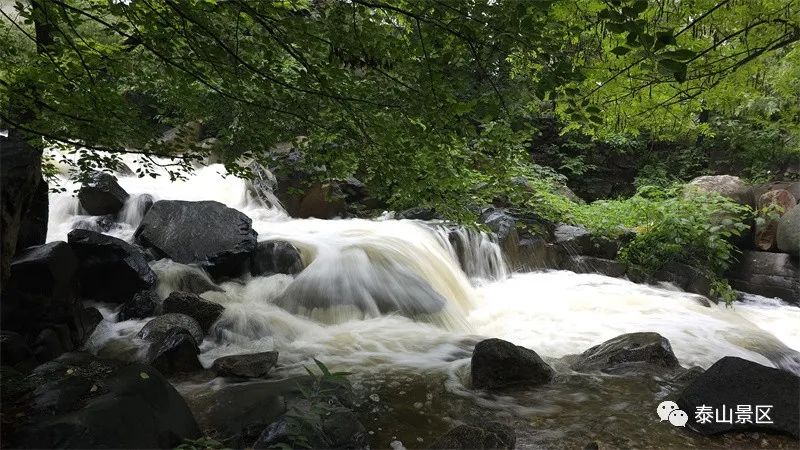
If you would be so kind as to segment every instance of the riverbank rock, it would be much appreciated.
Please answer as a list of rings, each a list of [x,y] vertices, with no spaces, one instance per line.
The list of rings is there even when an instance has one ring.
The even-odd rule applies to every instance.
[[[780,218],[769,220],[762,224],[756,224],[755,229],[755,245],[758,250],[767,251],[773,251],[778,249],[777,242],[777,232]],[[786,190],[771,190],[763,194],[758,198],[756,206],[758,210],[772,206],[781,208],[783,212],[782,216],[789,212],[795,206],[797,202],[794,196]]]
[[[626,273],[627,269],[626,265],[614,260],[578,255],[579,256],[566,257],[563,268],[578,273],[599,273],[611,277],[622,278]]]
[[[546,363],[532,350],[498,339],[494,338],[481,341],[475,347],[471,360],[471,372],[472,388],[477,389],[493,389],[517,385],[524,385],[535,386],[550,382],[554,376],[554,370]]]
[[[30,199],[27,211],[21,218],[16,246],[16,253],[20,253],[26,248],[32,246],[45,244],[47,235],[49,204],[49,187],[46,180],[42,179],[38,183],[36,189]]]
[[[124,303],[132,299],[137,292],[152,288],[157,280],[156,276],[149,266],[142,252],[128,243],[114,237],[87,230],[73,230],[68,235],[69,244],[79,259],[78,274],[81,295],[88,299],[117,303]]]
[[[267,376],[277,363],[278,356],[278,352],[273,351],[250,354],[232,355],[219,358],[213,362],[212,369],[215,370],[218,376],[227,377],[258,378],[262,378]]]
[[[135,234],[135,238],[142,246],[153,249],[162,256],[184,264],[197,264],[205,268],[213,277],[236,277],[247,271],[251,253],[255,250],[257,233],[252,228],[250,218],[236,210],[214,201],[191,202],[187,201],[162,201],[155,202],[145,216]]]
[[[753,207],[755,202],[752,189],[748,184],[739,177],[728,175],[714,175],[710,176],[701,176],[689,181],[688,186],[703,192],[717,193],[732,200],[741,205]]]
[[[117,315],[117,322],[134,319],[143,319],[152,316],[157,309],[160,299],[155,290],[149,289],[138,292],[127,302],[122,305]]]
[[[83,183],[78,193],[78,198],[82,207],[88,214],[98,216],[110,214],[115,214],[121,210],[130,195],[118,184],[116,177],[107,173],[101,172],[96,172],[91,175],[89,180]]]
[[[514,449],[516,444],[516,433],[512,428],[504,424],[497,422],[489,422],[481,425],[459,425],[438,438],[429,448],[436,449]]]
[[[702,374],[683,390],[676,401],[680,408],[690,414],[687,427],[702,434],[709,435],[728,432],[755,431],[768,431],[788,434],[796,438],[800,438],[800,377],[786,371],[768,367],[736,357],[725,357],[718,361]],[[735,414],[740,405],[750,408],[749,423],[740,423],[739,417]],[[770,423],[762,417],[761,423],[757,423],[758,409],[765,410],[765,405],[770,407],[767,413]],[[699,408],[712,414],[710,421],[698,420],[697,412]],[[724,410],[726,421],[718,421],[715,411],[721,418]]]
[[[438,220],[442,220],[444,217],[433,208],[429,207],[414,207],[398,212],[395,217],[398,219],[419,220],[425,221]]]
[[[75,275],[78,269],[78,259],[72,249],[66,242],[56,241],[44,245],[29,247],[13,259],[11,266],[11,276],[8,283],[4,285],[4,289],[28,296],[40,296],[55,300],[72,298],[75,293]]]
[[[658,373],[680,369],[679,363],[673,352],[669,341],[658,333],[648,332],[638,332],[621,335],[589,349],[582,353],[572,365],[572,369],[581,372],[599,371],[612,374],[643,373]]]
[[[172,328],[181,328],[189,332],[196,342],[201,343],[205,334],[197,321],[191,317],[184,314],[173,313],[169,313],[156,317],[148,322],[139,332],[138,337],[147,341],[153,342],[157,342],[164,338]]]
[[[285,274],[294,275],[302,271],[304,267],[300,253],[291,243],[284,241],[262,241],[257,244],[254,252],[251,257],[250,268],[252,276],[260,276],[276,274]]]
[[[777,247],[780,251],[791,254],[796,258],[800,257],[800,207],[794,207],[783,215],[778,222],[776,235]]]
[[[732,267],[728,274],[731,285],[738,290],[768,297],[777,297],[791,303],[800,305],[800,262],[785,253],[776,253],[749,251],[743,251],[736,265]]]
[[[68,353],[35,369],[25,382],[33,389],[23,405],[19,405],[25,412],[11,438],[13,447],[35,448],[174,448],[187,438],[193,439],[200,436],[198,426],[184,400],[163,376],[150,366],[139,364],[126,364],[116,361],[101,359],[85,353]]]
[[[177,313],[184,314],[196,320],[204,332],[208,332],[212,326],[224,311],[225,308],[220,304],[206,300],[195,294],[187,292],[172,292],[163,302],[163,313]]]
[[[148,350],[147,358],[147,362],[154,367],[165,376],[171,376],[176,374],[185,373],[202,370],[203,368],[198,359],[199,349],[196,341],[192,336],[190,332],[183,328],[179,327],[173,327],[163,337],[153,342]]]

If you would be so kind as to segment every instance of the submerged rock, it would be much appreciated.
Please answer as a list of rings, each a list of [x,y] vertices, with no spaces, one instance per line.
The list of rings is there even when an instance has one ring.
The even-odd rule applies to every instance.
[[[212,367],[216,372],[218,376],[229,377],[257,378],[266,377],[272,369],[277,364],[278,352],[272,351],[250,354],[232,355],[219,358],[215,360]]]
[[[572,369],[581,372],[599,371],[616,374],[631,373],[647,373],[676,370],[680,368],[679,363],[673,352],[669,341],[658,333],[648,332],[639,332],[621,335],[589,349],[580,355],[576,362],[572,364]]]
[[[340,405],[329,405],[313,406],[308,402],[302,402],[309,406],[296,406],[292,416],[282,416],[265,428],[253,445],[253,450],[275,448],[284,445],[296,448],[304,442],[311,448],[346,449],[368,449],[369,445],[365,428],[353,411]],[[303,424],[296,418],[303,415]],[[317,407],[317,411],[310,410]]]
[[[78,193],[78,198],[82,207],[91,215],[100,216],[108,214],[115,214],[120,211],[129,197],[128,193],[117,183],[117,179],[112,175],[101,172],[96,172],[90,176],[89,180],[83,184]]]
[[[514,449],[516,442],[516,433],[512,428],[504,424],[497,422],[489,422],[482,425],[461,425],[453,428],[443,435],[438,438],[430,447],[432,449]]]
[[[252,256],[250,266],[252,275],[257,276],[277,274],[284,274],[295,275],[303,270],[303,264],[300,253],[291,243],[284,241],[263,241],[258,243]]]
[[[225,308],[219,304],[202,298],[195,294],[187,292],[172,292],[163,302],[163,313],[177,313],[184,314],[196,320],[204,331],[208,332],[212,326],[224,311]]]
[[[493,389],[517,385],[527,385],[534,386],[543,384],[552,380],[554,376],[554,370],[533,351],[506,341],[494,338],[481,341],[475,347],[471,361],[471,373],[472,387],[476,389]]]
[[[714,364],[683,390],[676,401],[680,408],[689,413],[688,427],[697,432],[708,435],[729,432],[754,431],[767,431],[787,434],[800,439],[800,377],[786,371],[768,367],[736,357],[724,357]],[[708,421],[697,415],[698,411],[710,411],[712,415]],[[736,415],[736,409],[742,407],[749,408],[749,412]],[[717,417],[725,419],[721,422]],[[747,417],[748,421],[740,420]]]
[[[184,400],[163,376],[150,366],[139,364],[125,364],[117,361],[101,359],[85,353],[69,353],[39,367],[25,380],[33,390],[23,401],[26,414],[11,437],[11,447],[34,448],[174,448],[184,440],[197,438],[200,434],[197,424]]]
[[[189,332],[196,342],[202,342],[204,336],[204,332],[197,321],[191,317],[184,314],[172,313],[168,313],[154,318],[147,323],[139,332],[138,337],[147,341],[156,342],[164,338],[171,329],[176,328],[182,328]]]
[[[252,228],[250,218],[236,210],[214,201],[162,201],[155,202],[145,216],[135,234],[135,238],[142,246],[154,249],[160,254],[177,262],[185,264],[199,264],[215,277],[236,277],[247,271],[251,253],[255,250],[257,233]]]
[[[155,312],[158,306],[159,300],[158,294],[153,289],[149,289],[138,292],[127,302],[123,304],[118,313],[117,317],[117,321],[122,321],[134,319],[141,319],[152,316]]]
[[[195,371],[202,370],[202,366],[198,359],[199,349],[197,343],[190,333],[186,329],[179,327],[174,327],[169,330],[164,337],[152,343],[148,351],[147,358],[148,363],[152,365],[163,374],[167,376]]]
[[[87,230],[72,230],[68,236],[68,243],[79,259],[78,275],[80,282],[82,296],[89,299],[117,303],[124,303],[132,299],[136,293],[153,287],[157,281],[156,276],[149,266],[142,252],[128,243],[114,237]]]

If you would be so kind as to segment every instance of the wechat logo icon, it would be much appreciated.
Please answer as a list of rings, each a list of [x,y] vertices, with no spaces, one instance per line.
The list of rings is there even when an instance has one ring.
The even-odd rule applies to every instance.
[[[678,405],[672,401],[665,401],[660,403],[657,409],[657,413],[661,421],[669,421],[674,426],[684,427],[688,420],[688,416],[687,413],[679,409]]]

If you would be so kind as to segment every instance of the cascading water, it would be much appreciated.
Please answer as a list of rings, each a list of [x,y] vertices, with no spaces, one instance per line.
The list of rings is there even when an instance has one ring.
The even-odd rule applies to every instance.
[[[438,388],[469,400],[471,405],[512,410],[530,418],[591,404],[570,394],[551,392],[562,400],[532,407],[524,397],[486,397],[470,394],[465,387],[465,372],[472,346],[482,337],[498,337],[533,349],[550,361],[584,350],[619,334],[638,331],[656,331],[669,339],[682,366],[708,366],[723,356],[733,355],[800,373],[800,309],[753,295],[732,307],[702,305],[697,296],[663,287],[645,286],[614,278],[561,271],[509,275],[498,246],[483,232],[406,220],[340,220],[292,219],[278,206],[265,207],[244,181],[225,175],[221,165],[200,168],[186,180],[171,182],[165,177],[153,179],[120,176],[119,183],[131,196],[119,217],[110,224],[84,214],[72,193],[76,186],[64,180],[67,193],[52,194],[48,240],[63,240],[74,227],[89,227],[130,241],[149,200],[217,200],[250,216],[259,240],[286,240],[299,248],[306,268],[294,278],[287,275],[245,278],[216,285],[201,269],[164,260],[150,263],[159,278],[158,292],[162,298],[174,290],[190,290],[225,306],[226,310],[202,345],[200,359],[207,368],[218,356],[278,349],[283,370],[290,374],[315,357],[336,368],[374,374],[383,371],[426,373],[437,383],[421,396],[425,397]],[[91,352],[135,359],[142,356],[142,343],[134,336],[146,321],[114,322],[114,310],[103,306],[105,320],[86,345]],[[375,376],[388,382],[377,391],[403,382]],[[419,403],[423,409],[431,405],[430,398]],[[580,385],[587,392],[597,388]]]

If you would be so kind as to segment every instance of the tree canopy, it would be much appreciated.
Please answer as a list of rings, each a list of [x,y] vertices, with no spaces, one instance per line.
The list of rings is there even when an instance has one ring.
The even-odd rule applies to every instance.
[[[357,175],[377,195],[396,207],[426,204],[455,209],[472,200],[501,193],[513,178],[540,176],[542,170],[531,164],[528,146],[541,118],[557,119],[561,132],[579,132],[598,139],[644,133],[661,138],[713,135],[711,120],[742,118],[776,134],[789,150],[800,153],[798,141],[800,105],[800,9],[796,0],[621,0],[537,1],[458,0],[273,0],[31,0],[3,3],[0,36],[0,113],[4,122],[50,143],[80,148],[79,166],[85,170],[113,166],[118,154],[139,153],[145,168],[163,164],[153,156],[177,157],[166,169],[174,176],[210,154],[219,155],[231,170],[241,172],[240,160],[269,160],[280,143],[291,143],[304,152],[303,162],[325,180]],[[164,129],[178,126],[179,139],[162,140]]]

